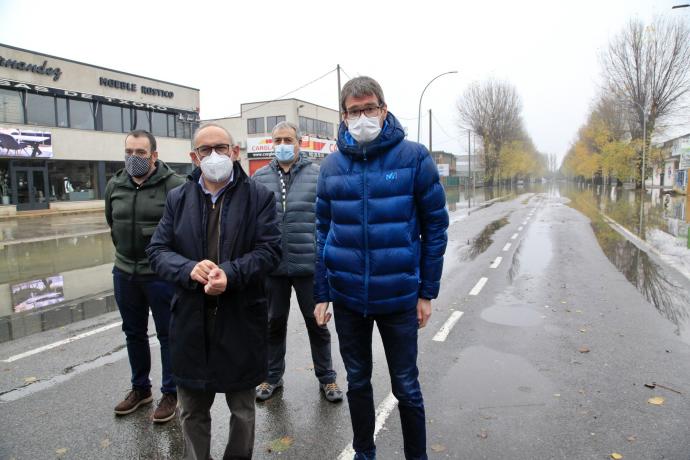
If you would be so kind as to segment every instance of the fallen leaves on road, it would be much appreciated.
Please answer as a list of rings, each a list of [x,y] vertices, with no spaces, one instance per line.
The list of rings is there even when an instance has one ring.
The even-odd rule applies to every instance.
[[[275,440],[271,442],[268,448],[268,452],[283,452],[290,448],[294,442],[293,438],[289,436],[285,436]]]
[[[614,453],[611,454],[610,457],[615,460],[619,460],[623,459],[623,455],[614,452]]]
[[[440,444],[432,444],[431,446],[431,450],[436,453],[438,453],[446,451],[446,447],[444,445]]]
[[[24,383],[28,385],[29,384],[33,383],[37,381],[37,378],[33,376],[29,377],[24,378]]]
[[[585,329],[579,329],[579,332],[584,333],[588,331]]]
[[[648,399],[647,403],[654,405],[663,405],[665,401],[666,400],[662,397],[657,397],[659,396]]]
[[[626,441],[632,442],[636,441],[636,436],[630,436],[626,438],[628,440]]]
[[[589,347],[583,346],[578,349],[579,352],[584,354],[585,353],[589,353],[590,351]]]
[[[68,451],[68,449],[66,448],[59,448],[55,450],[56,455],[61,456],[65,455]]]
[[[487,431],[485,430],[481,430],[479,434],[477,436],[482,439],[487,439],[488,435]]]
[[[110,446],[111,442],[108,438],[104,438],[106,439],[101,440],[100,445],[104,449]]]

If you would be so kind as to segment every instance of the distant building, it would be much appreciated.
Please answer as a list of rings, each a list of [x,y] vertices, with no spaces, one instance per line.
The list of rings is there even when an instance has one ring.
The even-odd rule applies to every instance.
[[[653,169],[653,182],[665,190],[673,190],[684,193],[687,189],[688,175],[688,169],[690,169],[690,133],[665,141],[654,146],[661,149],[665,158],[663,170],[658,170],[655,166]]]
[[[251,176],[261,167],[269,163],[273,156],[273,152],[271,132],[274,126],[281,121],[289,121],[299,126],[301,137],[301,150],[309,157],[319,162],[327,155],[335,151],[339,116],[339,111],[297,99],[286,99],[240,104],[240,115],[204,121],[213,121],[225,127],[230,131],[239,143],[241,150],[241,161],[243,167]]]
[[[102,207],[105,185],[115,172],[124,166],[124,134],[134,129],[144,129],[156,135],[160,158],[182,174],[191,169],[189,157],[191,135],[199,119],[199,89],[35,52],[0,44],[0,189],[2,196],[0,215],[13,215],[18,211],[49,208]]]

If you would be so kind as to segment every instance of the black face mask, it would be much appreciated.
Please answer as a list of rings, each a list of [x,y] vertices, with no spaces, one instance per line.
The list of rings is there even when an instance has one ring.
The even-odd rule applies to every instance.
[[[149,172],[150,168],[150,163],[151,157],[145,158],[140,157],[136,155],[125,155],[125,168],[127,172],[130,176],[138,178],[145,176]]]

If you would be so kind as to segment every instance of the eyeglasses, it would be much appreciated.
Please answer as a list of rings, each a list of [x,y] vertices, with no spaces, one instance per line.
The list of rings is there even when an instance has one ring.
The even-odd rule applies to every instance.
[[[227,155],[230,150],[230,144],[218,144],[211,146],[205,145],[195,148],[195,150],[199,156],[204,157],[208,156],[214,151],[219,154],[223,155]]]
[[[363,112],[367,117],[371,117],[379,115],[382,105],[379,106],[367,107],[363,109],[347,109],[345,114],[347,119],[354,120],[360,117]]]
[[[139,157],[146,157],[149,153],[147,150],[143,149],[125,149],[125,154],[126,156],[130,156],[135,155]]]

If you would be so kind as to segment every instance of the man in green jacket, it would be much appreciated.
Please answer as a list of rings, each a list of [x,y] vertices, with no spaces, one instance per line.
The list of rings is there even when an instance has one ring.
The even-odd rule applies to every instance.
[[[164,211],[167,192],[186,181],[163,162],[159,160],[154,136],[147,131],[137,130],[128,134],[125,140],[125,168],[117,172],[107,185],[105,193],[105,213],[116,251],[113,272],[114,293],[122,319],[131,371],[132,388],[114,410],[117,415],[125,415],[133,412],[142,405],[153,401],[149,376],[151,361],[147,329],[149,307],[152,313],[160,345],[162,369],[162,397],[153,413],[153,422],[165,423],[174,417],[177,404],[177,393],[171,370],[168,340],[171,301],[174,291],[174,286],[158,277],[151,268],[145,250]]]

